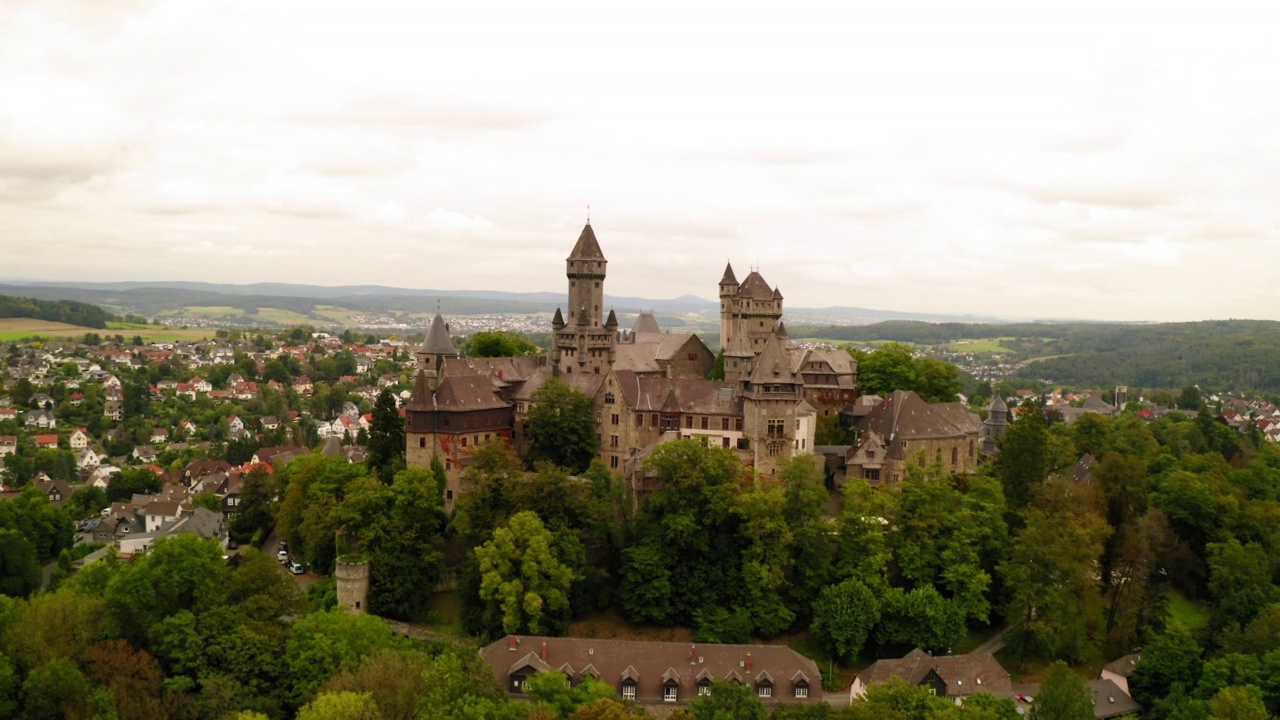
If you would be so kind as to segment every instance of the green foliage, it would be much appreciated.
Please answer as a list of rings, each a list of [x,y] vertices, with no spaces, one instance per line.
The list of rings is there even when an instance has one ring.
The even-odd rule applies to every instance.
[[[572,472],[581,472],[586,470],[597,451],[599,442],[595,431],[593,399],[555,378],[550,378],[533,393],[529,410],[526,416],[528,425],[527,434],[530,443],[529,458],[531,462],[549,461]]]
[[[1062,661],[1056,661],[1049,669],[1032,706],[1030,715],[1033,720],[1090,720],[1094,718],[1092,693],[1084,680],[1077,675]]]
[[[1094,579],[1095,565],[1110,529],[1091,507],[1085,493],[1064,480],[1056,479],[1041,485],[1032,505],[1024,511],[1025,525],[1015,536],[1008,560],[999,569],[1010,589],[1010,600],[1006,608],[1006,616],[1012,627],[1007,644],[1014,649],[1022,663],[1029,658],[1065,658],[1076,662],[1082,657],[1089,641],[1090,622],[1100,609],[1101,601],[1098,586]]]
[[[371,693],[338,692],[321,694],[298,711],[297,720],[383,720]]]
[[[540,351],[538,346],[516,333],[509,331],[482,331],[474,334],[467,339],[465,346],[465,354],[472,357],[506,357],[536,355]]]
[[[84,302],[72,300],[42,300],[33,298],[5,295],[0,295],[0,318],[31,318],[101,329],[106,327],[106,323],[110,316],[100,307]]]
[[[1198,684],[1203,667],[1202,651],[1194,639],[1187,632],[1174,629],[1158,637],[1144,649],[1141,659],[1130,678],[1131,693],[1135,700],[1147,707],[1155,705],[1157,701],[1165,697],[1189,692]]]
[[[11,597],[25,597],[39,589],[42,583],[41,568],[34,546],[15,529],[0,529],[0,595],[7,595]]]
[[[375,616],[348,614],[343,609],[309,614],[297,620],[289,630],[283,661],[292,687],[291,699],[299,705],[309,702],[315,695],[321,683],[339,670],[354,670],[366,658],[381,650],[399,648],[403,641],[397,638],[385,622]]]
[[[231,524],[231,533],[242,541],[246,541],[260,533],[264,535],[269,532],[275,523],[273,511],[274,500],[277,494],[274,476],[258,465],[243,477],[238,510]]]
[[[367,465],[373,471],[385,482],[390,483],[397,470],[403,467],[406,449],[405,438],[405,420],[400,416],[394,394],[389,388],[384,388],[378,396],[372,413],[373,417],[369,433]]]
[[[711,685],[710,694],[697,697],[689,706],[689,711],[696,720],[764,720],[768,717],[765,708],[750,686],[716,679]]]
[[[47,497],[39,489],[28,487],[16,499],[0,501],[0,528],[16,530],[24,540],[34,548],[37,560],[43,563],[56,558],[63,549],[71,547],[74,541],[74,525],[66,510],[52,506]],[[19,545],[11,545],[17,552],[21,552]]]
[[[134,494],[153,494],[160,491],[162,484],[162,480],[156,473],[146,468],[131,468],[123,470],[112,477],[106,489],[106,498],[111,503],[130,500]]]
[[[861,651],[871,631],[880,622],[880,601],[874,592],[859,580],[852,578],[824,589],[814,607],[814,617],[811,629],[821,642],[828,653],[844,662],[853,662]]]
[[[145,638],[149,629],[160,621],[188,608],[201,608],[213,603],[227,579],[229,572],[218,543],[204,540],[193,534],[179,534],[157,539],[146,555],[121,569],[111,579],[103,596],[108,617],[123,636],[136,642]]]
[[[31,671],[23,685],[22,692],[26,716],[32,720],[58,720],[65,717],[71,718],[86,716],[91,686],[88,680],[74,662],[66,658],[57,658]]]
[[[955,366],[933,358],[924,357],[916,358],[911,347],[897,342],[889,342],[869,353],[853,352],[858,362],[859,383],[863,392],[878,395],[887,395],[896,390],[912,390],[928,402],[952,402],[963,386],[958,370]]]
[[[563,627],[569,607],[569,592],[574,579],[574,571],[562,562],[556,550],[554,537],[534,512],[524,511],[512,516],[508,524],[495,530],[491,540],[474,550],[481,575],[479,598],[486,606],[486,616],[495,619],[492,628],[508,634],[521,633],[539,634],[559,632]]]
[[[535,706],[535,712],[543,712],[551,717],[564,719],[571,715],[581,706],[590,704],[598,700],[614,698],[617,693],[616,689],[610,684],[588,676],[576,686],[571,686],[568,677],[558,669],[546,672],[540,672],[528,679],[526,693]]]
[[[1045,480],[1053,468],[1050,454],[1048,450],[1049,438],[1047,423],[1041,408],[1034,404],[1024,404],[1023,411],[1016,421],[1010,425],[1005,435],[999,442],[1000,451],[995,463],[995,473],[1002,483],[1004,494],[1011,509],[1021,509],[1029,503],[1036,490]]]

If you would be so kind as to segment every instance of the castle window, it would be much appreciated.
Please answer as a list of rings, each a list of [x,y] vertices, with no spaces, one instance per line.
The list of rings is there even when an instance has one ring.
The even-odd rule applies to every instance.
[[[620,416],[616,413],[611,414],[611,425],[619,425],[620,421]]]
[[[605,394],[604,400],[605,404],[610,405],[615,404],[616,400],[616,396],[611,392]]]
[[[616,455],[610,457],[610,466],[612,469],[616,469],[619,463],[619,459]]]
[[[460,443],[462,447],[466,447],[467,445],[467,437],[462,435]]]
[[[727,417],[722,417],[721,420],[721,430],[725,431],[729,430],[730,424],[730,419]]]
[[[617,448],[619,445],[619,435],[610,435],[610,447]]]
[[[958,448],[953,447],[951,454],[951,464],[955,467],[958,463]]]
[[[693,416],[685,416],[685,421],[684,425],[686,429],[693,429]]]
[[[417,440],[419,440],[419,448],[425,448],[426,446],[426,441],[425,437],[421,437]]]
[[[778,419],[771,419],[767,421],[767,436],[771,438],[781,438],[785,436],[784,424],[784,420]]]
[[[740,417],[735,419],[735,431],[743,431],[743,418]]]
[[[722,445],[725,449],[730,447],[730,439],[727,437],[723,437],[722,440]]]
[[[643,427],[644,423],[644,415],[641,413],[636,413],[635,418],[635,423],[637,427]]]
[[[709,417],[703,416],[701,419],[701,429],[705,430],[709,429]]]
[[[658,414],[653,414],[651,418],[651,426],[655,426],[655,427],[659,425],[659,418]]]
[[[688,360],[691,362],[695,362],[697,359],[697,355],[696,351],[688,354]]]
[[[446,491],[446,499],[450,501],[452,501],[454,497],[454,491],[451,489],[447,490]]]

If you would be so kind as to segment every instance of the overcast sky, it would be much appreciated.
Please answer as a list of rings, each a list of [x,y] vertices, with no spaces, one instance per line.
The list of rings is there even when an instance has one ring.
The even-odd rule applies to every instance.
[[[905,11],[882,13],[854,4],[642,3],[643,13],[601,13],[610,3],[451,4],[474,12],[443,13],[431,2],[8,0],[0,3],[0,279],[265,281],[564,292],[564,261],[588,213],[609,263],[608,294],[662,298],[690,294],[713,298],[726,259],[743,275],[755,265],[794,308],[848,305],[895,310],[1031,317],[1167,320],[1280,317],[1280,45],[1275,3],[1209,4],[1181,13],[1178,3],[1060,3],[1070,14],[1026,11],[1049,3],[877,5]]]

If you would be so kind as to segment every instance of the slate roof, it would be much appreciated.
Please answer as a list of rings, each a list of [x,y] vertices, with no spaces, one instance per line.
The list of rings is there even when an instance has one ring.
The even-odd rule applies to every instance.
[[[771,335],[760,355],[755,360],[750,378],[750,383],[758,385],[796,383],[796,378],[791,369],[791,364],[785,349],[785,341],[779,335]]]
[[[979,434],[981,423],[976,414],[971,413],[960,403],[927,403],[914,392],[897,390],[869,412],[857,426],[860,431],[874,431],[885,438],[891,453],[902,453],[900,441],[946,438]]]
[[[1142,711],[1142,706],[1138,703],[1111,680],[1101,678],[1088,681],[1088,685],[1092,693],[1093,699],[1093,708],[1095,717],[1101,719],[1116,717],[1132,713],[1136,715]]]
[[[447,325],[438,311],[434,317],[430,328],[422,346],[422,352],[448,356],[456,356],[457,352],[452,343]]]
[[[721,285],[733,284],[737,286],[738,282],[730,264],[732,263],[727,263],[724,274],[720,282]]]
[[[1086,453],[1080,459],[1073,467],[1072,472],[1072,478],[1075,483],[1090,483],[1093,478],[1093,468],[1097,465],[1097,461],[1092,454]],[[1137,657],[1135,656],[1125,656],[1128,657]]]
[[[597,260],[604,261],[605,259],[592,228],[588,222],[584,227],[570,255],[566,260]]]
[[[468,411],[492,409],[505,407],[509,405],[495,394],[495,386],[488,378],[473,371],[443,378],[439,383],[434,393],[429,390],[425,371],[420,370],[416,375],[413,391],[406,408],[411,411]]]
[[[1103,669],[1126,678],[1131,676],[1137,664],[1141,659],[1141,654],[1129,654],[1113,661],[1105,665]]]

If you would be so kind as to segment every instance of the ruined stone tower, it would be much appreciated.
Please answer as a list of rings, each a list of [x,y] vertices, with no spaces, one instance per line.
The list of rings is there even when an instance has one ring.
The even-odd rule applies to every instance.
[[[367,600],[369,587],[370,569],[369,561],[360,556],[350,556],[345,558],[338,558],[335,562],[336,589],[338,606],[357,614],[368,613]]]

